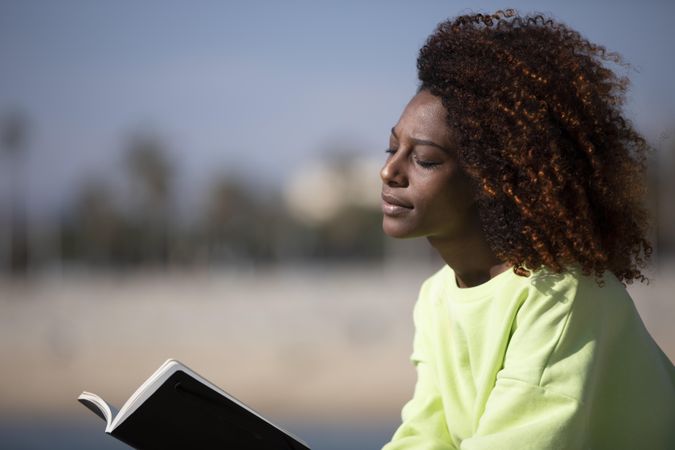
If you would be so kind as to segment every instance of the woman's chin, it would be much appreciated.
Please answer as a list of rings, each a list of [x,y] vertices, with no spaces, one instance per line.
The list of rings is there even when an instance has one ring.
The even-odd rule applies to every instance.
[[[402,239],[409,238],[417,237],[414,231],[411,227],[399,220],[390,217],[384,216],[382,224],[382,228],[384,233],[389,237]]]

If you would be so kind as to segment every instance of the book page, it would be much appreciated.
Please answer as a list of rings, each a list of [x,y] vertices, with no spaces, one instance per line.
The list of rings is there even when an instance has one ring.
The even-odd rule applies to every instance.
[[[97,395],[86,391],[83,391],[78,398],[81,403],[100,417],[106,422],[106,430],[107,432],[116,413],[114,408]]]
[[[179,367],[183,365],[177,361],[172,359],[168,359],[140,386],[124,404],[110,426],[111,431],[113,429],[127,417],[130,415],[154,393]]]

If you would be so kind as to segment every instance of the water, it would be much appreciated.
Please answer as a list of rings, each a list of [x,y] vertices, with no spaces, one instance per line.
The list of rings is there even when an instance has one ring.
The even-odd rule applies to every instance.
[[[74,421],[50,422],[45,421],[12,423],[5,421],[0,424],[0,450],[34,450],[39,449],[62,450],[128,450],[129,447],[103,432],[102,422],[86,423]],[[378,450],[388,441],[397,424],[364,424],[358,425],[344,424],[312,426],[306,425],[284,427],[302,439],[314,450],[345,450],[356,449],[361,450]]]

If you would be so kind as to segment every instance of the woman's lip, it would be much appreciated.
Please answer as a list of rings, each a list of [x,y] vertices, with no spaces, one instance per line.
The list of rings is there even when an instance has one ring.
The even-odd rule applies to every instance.
[[[413,207],[412,205],[386,192],[382,192],[381,197],[384,203],[389,205],[403,207],[403,208],[412,209]]]
[[[404,215],[410,212],[413,208],[412,206],[389,194],[382,192],[382,211],[384,215],[391,216],[399,216]]]

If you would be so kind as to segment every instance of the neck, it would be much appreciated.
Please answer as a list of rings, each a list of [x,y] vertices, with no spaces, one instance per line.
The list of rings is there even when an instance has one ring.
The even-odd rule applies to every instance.
[[[429,242],[439,254],[446,264],[452,268],[456,275],[458,286],[462,288],[473,287],[484,283],[499,274],[509,269],[511,264],[500,260],[491,250],[486,240],[477,217],[475,221],[462,232],[457,233],[450,237],[428,237]]]

